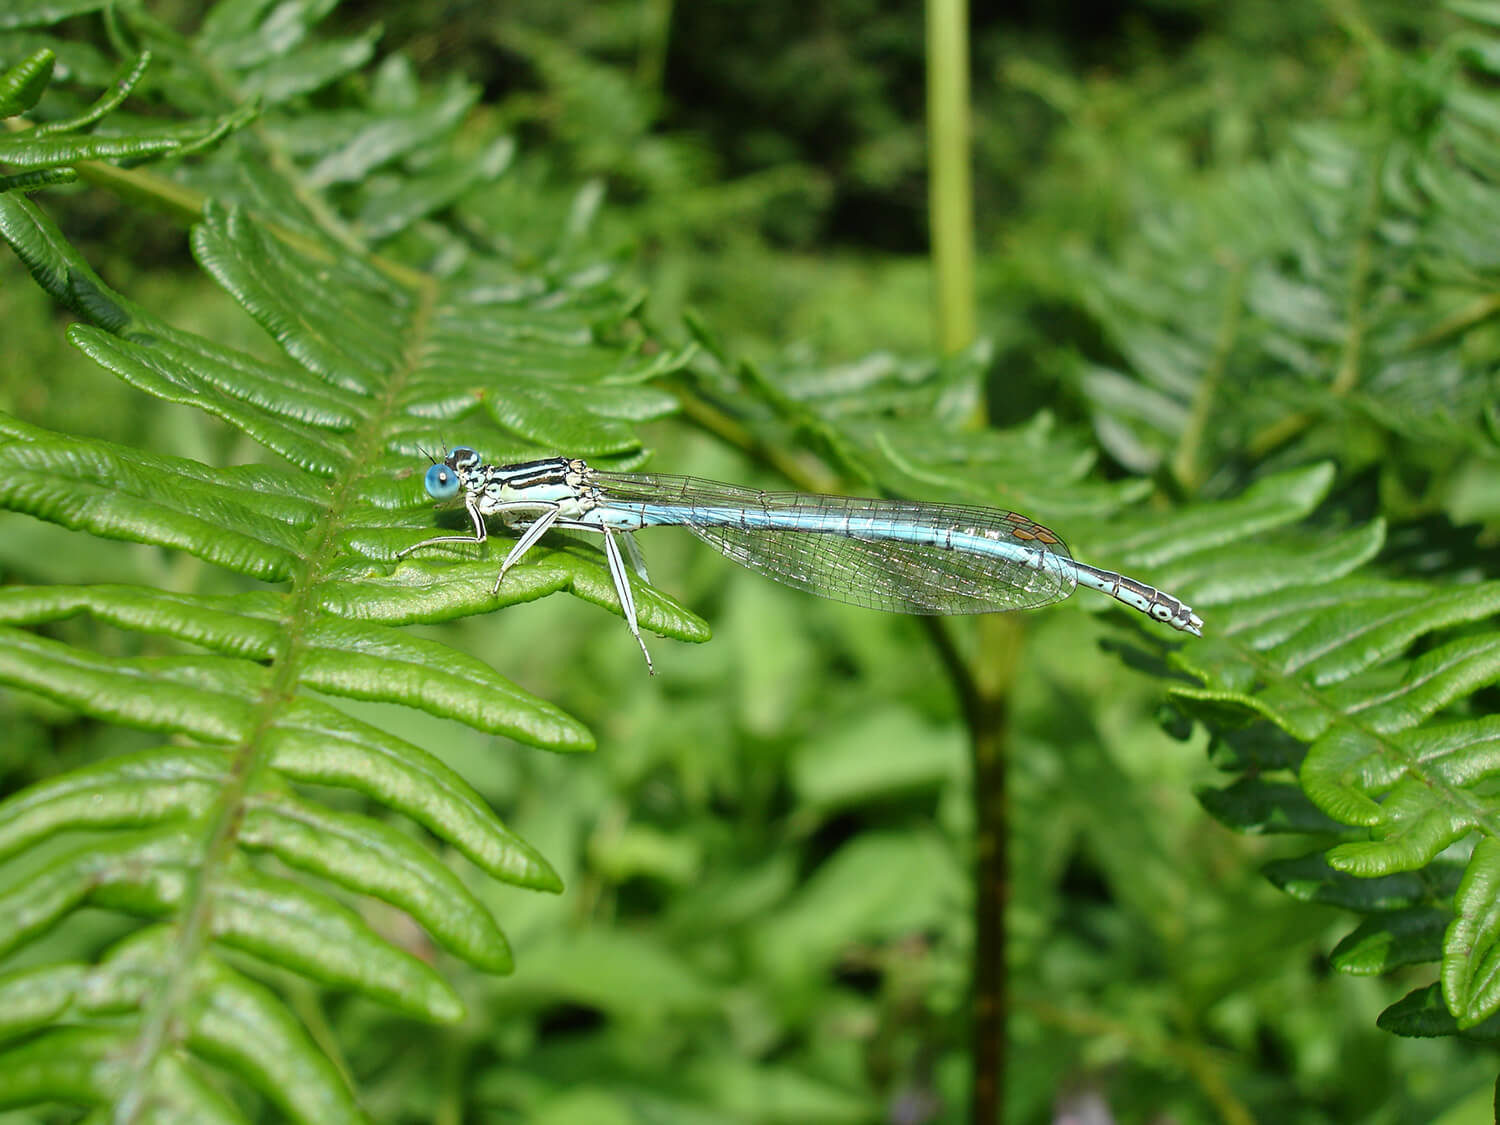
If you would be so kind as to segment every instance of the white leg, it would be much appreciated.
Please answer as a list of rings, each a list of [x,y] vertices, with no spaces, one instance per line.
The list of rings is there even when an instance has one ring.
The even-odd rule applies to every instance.
[[[527,528],[524,533],[511,549],[504,560],[491,593],[497,595],[507,571],[521,560],[523,556],[558,519],[561,510],[557,507],[553,506]]]
[[[400,559],[415,551],[429,546],[448,543],[458,543],[481,544],[487,542],[488,536],[486,524],[471,499],[466,498],[466,508],[475,528],[475,536],[444,536],[432,538],[408,547],[397,553],[396,558]],[[497,515],[509,512],[547,512],[556,510],[556,504],[523,501],[498,506],[491,514]]]
[[[418,550],[429,546],[447,543],[484,543],[487,538],[487,528],[471,497],[466,497],[465,506],[474,526],[474,536],[445,536],[432,538],[406,548],[398,552],[396,556],[398,560]]]
[[[638,626],[635,603],[615,532],[606,526],[602,529],[607,562],[628,627],[640,646],[648,667],[648,673],[654,675],[654,667]]]

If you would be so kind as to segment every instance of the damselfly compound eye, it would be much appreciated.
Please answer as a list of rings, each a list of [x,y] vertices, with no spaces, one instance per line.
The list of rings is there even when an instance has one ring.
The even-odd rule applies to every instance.
[[[456,495],[460,486],[458,474],[454,469],[442,463],[432,465],[426,473],[424,482],[425,488],[431,497],[437,500],[448,500]]]

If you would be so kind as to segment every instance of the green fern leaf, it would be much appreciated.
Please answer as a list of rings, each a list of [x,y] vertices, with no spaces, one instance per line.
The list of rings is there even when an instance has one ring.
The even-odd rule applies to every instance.
[[[293,786],[343,790],[414,821],[496,880],[539,890],[560,890],[558,875],[460,776],[423,750],[341,710],[338,700],[391,702],[556,751],[590,750],[593,736],[576,720],[472,658],[397,627],[482,612],[564,590],[619,611],[600,553],[562,544],[535,552],[492,594],[496,562],[451,551],[397,564],[396,552],[427,534],[434,520],[420,487],[418,451],[457,433],[501,461],[559,448],[629,466],[642,456],[630,424],[671,411],[675,402],[648,382],[683,365],[691,350],[639,356],[609,338],[629,309],[599,275],[493,286],[480,275],[444,281],[367,260],[299,223],[300,235],[273,233],[238,210],[211,207],[192,237],[198,261],[279,344],[285,359],[268,362],[183,330],[109,287],[38,208],[15,196],[0,198],[0,232],[45,290],[80,318],[68,335],[81,350],[134,387],[221,418],[282,459],[278,465],[219,468],[0,418],[1,506],[96,536],[183,551],[242,581],[285,586],[206,595],[124,584],[7,586],[0,595],[0,681],[99,720],[159,733],[172,741],[55,777],[0,804],[0,856],[20,865],[4,890],[0,951],[32,945],[86,907],[154,920],[97,965],[52,965],[0,977],[0,996],[15,1000],[9,1033],[33,1037],[4,1051],[0,1099],[14,1105],[52,1098],[116,1107],[140,1101],[201,1120],[236,1120],[202,1085],[205,1062],[228,1068],[300,1121],[360,1120],[348,1088],[271,993],[229,966],[227,953],[422,1019],[448,1023],[462,1016],[461,1000],[439,972],[374,929],[347,901],[377,899],[407,913],[447,952],[488,973],[511,970],[511,948],[488,909],[429,847],[368,812],[331,809]],[[472,102],[473,90],[459,85],[368,123],[341,150],[306,170],[325,185],[352,180],[447,131]],[[640,591],[641,624],[687,640],[706,639],[704,623],[655,591]],[[223,8],[217,50],[250,68],[260,17]],[[32,156],[61,158],[128,150],[129,139],[34,138]],[[412,194],[366,211],[374,235],[397,233],[428,211]],[[56,625],[82,617],[145,642],[119,653]],[[65,1010],[88,1021],[138,1020],[138,1031],[43,1032]],[[286,63],[277,90],[315,82],[303,65],[337,69],[336,52]],[[510,146],[496,146],[467,174],[470,187],[505,170]],[[179,1043],[151,1033],[166,1003],[183,1032]]]
[[[1473,963],[1477,932],[1492,896],[1483,874],[1494,863],[1487,841],[1475,848],[1460,886],[1457,867],[1441,859],[1448,847],[1476,830],[1485,842],[1496,829],[1496,811],[1482,793],[1495,756],[1496,726],[1489,718],[1442,719],[1445,714],[1500,676],[1500,640],[1491,632],[1468,632],[1500,610],[1500,583],[1435,588],[1426,582],[1374,580],[1350,573],[1363,548],[1347,536],[1334,546],[1347,560],[1339,570],[1321,573],[1288,568],[1273,590],[1231,600],[1215,610],[1216,632],[1175,656],[1180,666],[1204,680],[1204,687],[1176,687],[1173,694],[1218,726],[1260,717],[1309,746],[1299,768],[1302,790],[1329,823],[1283,815],[1284,802],[1259,801],[1254,809],[1220,795],[1212,807],[1240,809],[1239,825],[1269,831],[1323,831],[1341,825],[1360,830],[1322,855],[1278,864],[1267,873],[1289,893],[1376,916],[1341,946],[1335,960],[1351,972],[1378,971],[1437,953],[1436,913],[1450,900],[1459,917],[1441,940],[1444,997],[1460,1028],[1475,1025],[1500,1011],[1500,997]],[[1219,578],[1226,593],[1235,576]]]
[[[55,52],[46,48],[39,48],[0,75],[0,118],[17,116],[30,110],[36,105],[52,78],[56,60]]]
[[[85,161],[120,159],[137,164],[158,156],[188,154],[206,149],[248,122],[257,111],[249,104],[207,122],[181,122],[165,125],[139,123],[127,133],[78,135],[79,130],[96,124],[123,104],[144,76],[151,63],[151,52],[142,52],[93,105],[77,114],[0,137],[0,161],[25,171],[0,177],[0,192],[33,189],[76,179],[77,170],[65,167]],[[16,116],[35,107],[54,73],[56,54],[51,48],[39,48],[0,76],[0,117]]]
[[[945,491],[968,500],[998,503],[991,479],[1000,479],[1018,507],[1066,514],[1081,556],[1148,577],[1187,599],[1205,618],[1204,638],[1166,648],[1171,665],[1202,686],[1176,685],[1173,697],[1219,732],[1244,731],[1232,744],[1251,776],[1223,791],[1204,794],[1204,804],[1243,831],[1309,832],[1343,840],[1326,853],[1273,864],[1266,875],[1286,892],[1305,901],[1339,906],[1378,919],[1343,951],[1348,971],[1373,971],[1383,956],[1405,964],[1422,952],[1441,958],[1445,1000],[1458,1028],[1468,1028],[1500,1012],[1500,998],[1475,947],[1489,948],[1490,885],[1480,874],[1491,862],[1482,844],[1467,869],[1442,858],[1446,849],[1476,830],[1486,841],[1500,824],[1482,789],[1493,770],[1495,727],[1489,718],[1442,719],[1479,689],[1500,679],[1500,639],[1482,626],[1500,610],[1500,582],[1452,585],[1374,577],[1365,569],[1386,546],[1387,526],[1379,520],[1334,534],[1310,535],[1296,526],[1327,501],[1339,477],[1327,462],[1264,477],[1235,497],[1174,510],[1167,533],[1160,517],[1133,516],[1121,505],[1141,492],[1138,482],[1109,491],[1087,485],[1088,456],[1069,462],[1065,442],[1046,428],[935,439],[930,422],[904,425],[883,412],[898,410],[926,419],[943,400],[965,402],[964,381],[978,377],[960,365],[891,383],[892,369],[872,365],[853,375],[844,390],[857,389],[858,398],[813,402],[793,380],[766,390],[766,405],[898,493]],[[1261,776],[1266,769],[1300,766],[1300,788]],[[1430,923],[1450,907],[1458,915],[1445,936]]]

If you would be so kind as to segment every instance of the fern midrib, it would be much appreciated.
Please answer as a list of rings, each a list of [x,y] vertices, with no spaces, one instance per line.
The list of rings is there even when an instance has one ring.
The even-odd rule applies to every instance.
[[[1339,398],[1349,395],[1357,386],[1368,328],[1366,313],[1371,279],[1375,269],[1374,243],[1377,237],[1383,198],[1382,185],[1385,158],[1383,154],[1373,157],[1357,219],[1357,229],[1349,267],[1345,313],[1346,329],[1340,348],[1339,361],[1329,385],[1330,393]],[[1255,458],[1265,457],[1325,416],[1302,411],[1286,415],[1246,442],[1247,451]]]
[[[1352,392],[1358,382],[1368,324],[1366,310],[1375,257],[1373,250],[1380,216],[1385,158],[1383,154],[1373,161],[1359,215],[1359,228],[1350,271],[1351,276],[1346,305],[1346,321],[1348,329],[1331,389],[1336,396],[1343,397]]]
[[[1198,382],[1187,422],[1182,431],[1172,466],[1172,476],[1188,494],[1196,493],[1202,483],[1203,473],[1199,462],[1208,428],[1243,320],[1245,283],[1249,272],[1247,262],[1237,258],[1230,266],[1230,273],[1221,304],[1220,323],[1209,365]]]
[[[212,897],[208,890],[236,852],[239,828],[245,811],[246,796],[270,760],[264,741],[287,703],[296,697],[309,629],[317,611],[317,592],[338,554],[338,536],[346,514],[360,499],[356,485],[365,467],[374,464],[384,446],[384,433],[417,360],[437,298],[437,283],[421,274],[406,350],[350,446],[355,454],[344,475],[335,482],[330,503],[315,532],[315,546],[294,577],[286,614],[282,617],[283,653],[273,661],[273,677],[261,697],[254,726],[234,756],[228,774],[229,780],[211,816],[209,840],[184,905],[173,968],[143,1016],[136,1049],[130,1061],[113,1116],[114,1125],[131,1125],[147,1102],[152,1076],[168,1030],[192,986],[194,967],[211,938]]]
[[[318,192],[308,187],[302,174],[295,162],[262,124],[262,119],[258,113],[255,120],[248,128],[266,153],[270,167],[291,189],[293,195],[327,237],[350,253],[362,257],[368,256],[368,249]],[[214,89],[231,105],[244,105],[247,99],[235,82],[218,67],[201,56],[194,43],[185,45],[195,65],[199,67]],[[422,282],[411,286],[420,289],[426,282]]]

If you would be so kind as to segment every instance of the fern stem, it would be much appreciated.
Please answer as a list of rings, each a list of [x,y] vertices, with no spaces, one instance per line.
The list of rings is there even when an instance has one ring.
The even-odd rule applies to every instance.
[[[929,627],[961,698],[971,740],[976,828],[974,871],[975,942],[973,959],[971,1045],[973,1082],[969,1117],[978,1125],[994,1125],[1003,1111],[1006,1055],[1006,909],[1009,879],[1007,841],[1005,750],[1011,688],[1021,646],[1022,626],[1007,614],[982,617],[976,627],[980,644],[972,666],[961,659],[943,622]],[[973,210],[969,163],[970,138],[967,0],[927,0],[927,75],[929,150],[929,206],[935,280],[938,351],[952,356],[971,344],[975,336]],[[970,422],[983,426],[987,416],[981,407]]]
[[[771,468],[800,490],[825,493],[837,491],[839,479],[814,458],[790,454],[762,440],[730,415],[699,395],[683,383],[677,382],[672,388],[685,416],[707,432]]]
[[[953,355],[969,345],[975,336],[973,222],[969,159],[970,140],[967,0],[929,0],[927,7],[927,75],[929,150],[929,208],[935,285],[938,352]]]
[[[297,202],[330,240],[356,257],[366,257],[370,249],[329,203],[323,193],[309,186],[306,178],[283,146],[272,133],[264,128],[260,120],[255,120],[246,131],[257,138],[271,168],[284,182]],[[217,92],[231,105],[243,105],[247,99],[219,66],[213,64],[196,52],[184,52]]]
[[[113,192],[121,198],[185,224],[190,224],[201,220],[208,197],[195,189],[184,186],[146,169],[127,169],[99,161],[79,161],[73,165],[82,180]],[[331,263],[335,260],[325,244],[275,222],[275,215],[257,215],[257,220],[263,228],[300,253]],[[359,248],[357,255],[389,278],[410,289],[418,289],[430,283],[428,276],[392,259]],[[14,132],[18,128],[11,119],[3,123]]]
[[[1373,243],[1376,237],[1382,199],[1383,159],[1377,158],[1369,170],[1359,218],[1358,235],[1350,270],[1350,281],[1346,307],[1346,332],[1332,389],[1337,396],[1346,395],[1355,388],[1358,381],[1367,327],[1365,311],[1374,265]]]
[[[1452,338],[1459,337],[1470,330],[1500,315],[1500,295],[1489,294],[1477,298],[1440,321],[1429,330],[1413,338],[1405,349],[1409,352],[1415,353],[1435,347]]]
[[[1009,887],[1005,754],[1010,695],[1019,658],[1023,627],[1013,614],[990,614],[977,619],[978,653],[972,659],[957,647],[949,621],[934,617],[920,618],[958,696],[970,734],[976,819],[975,884],[976,933],[973,960],[971,1045],[974,1077],[971,1120],[991,1125],[998,1120],[1004,1090],[1007,979],[1005,911]],[[751,431],[680,383],[674,389],[686,416],[711,433],[776,470],[797,488],[828,492],[833,486],[827,473],[758,439]]]
[[[1209,367],[1198,382],[1187,423],[1183,429],[1172,465],[1172,474],[1183,490],[1189,493],[1196,492],[1204,476],[1200,460],[1204,436],[1225,375],[1242,320],[1244,287],[1247,271],[1243,262],[1236,262],[1231,268],[1220,317],[1220,328]]]
[[[308,1032],[350,1090],[357,1089],[358,1083],[355,1075],[347,1060],[343,1045],[339,1040],[337,1031],[329,1021],[327,1011],[322,1002],[319,991],[305,981],[295,980],[288,989],[288,1002]]]
[[[188,225],[202,218],[207,195],[144,169],[128,169],[100,161],[77,161],[72,166],[84,181],[111,191],[122,198]],[[279,147],[269,144],[257,125],[251,128],[263,140],[271,166],[286,179],[296,197],[316,219],[330,239],[356,256],[367,260],[389,276],[414,290],[428,282],[426,276],[400,263],[374,255],[327,206],[320,195],[307,189],[297,168]],[[326,245],[276,223],[274,215],[260,215],[261,224],[299,252],[331,260]],[[15,117],[0,122],[11,133],[33,129],[31,123]]]
[[[1374,266],[1373,244],[1377,237],[1383,193],[1382,188],[1384,162],[1382,158],[1372,157],[1355,227],[1357,234],[1348,271],[1349,279],[1345,310],[1345,330],[1340,350],[1338,365],[1330,384],[1330,391],[1337,397],[1346,396],[1356,388],[1364,355],[1367,326],[1365,312]],[[1246,445],[1253,458],[1260,459],[1290,440],[1324,415],[1298,411],[1283,417],[1251,438]]]
[[[1006,958],[1009,875],[1006,751],[1011,690],[1021,654],[1024,627],[1014,614],[990,614],[978,619],[979,654],[972,662],[959,651],[945,618],[922,619],[957,691],[971,739],[973,801],[975,810],[974,899],[975,936],[972,963],[970,1035],[972,1078],[970,1120],[977,1125],[993,1125],[1002,1119],[1007,1055],[1008,974]]]
[[[639,51],[636,62],[636,81],[641,88],[654,96],[659,96],[662,90],[674,0],[645,0],[640,9],[641,30]]]
[[[1228,1125],[1256,1125],[1256,1118],[1226,1081],[1220,1059],[1221,1053],[1207,1049],[1195,1041],[1178,1038],[1165,1040],[1143,1034],[1139,1022],[1105,1017],[1096,1013],[1064,1008],[1045,1001],[1026,1001],[1025,1006],[1028,1013],[1044,1024],[1060,1028],[1074,1035],[1117,1040],[1131,1045],[1135,1054],[1156,1053],[1171,1059],[1192,1075],[1199,1088],[1216,1109],[1219,1120]]]

